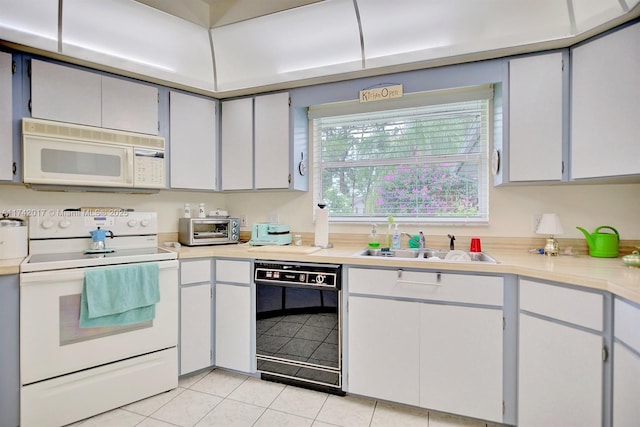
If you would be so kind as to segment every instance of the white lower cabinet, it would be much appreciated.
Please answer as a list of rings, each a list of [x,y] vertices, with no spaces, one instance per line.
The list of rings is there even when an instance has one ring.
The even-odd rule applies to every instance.
[[[385,270],[348,268],[348,392],[496,422],[503,422],[503,278],[498,277],[397,270]]]
[[[255,350],[252,327],[255,323],[255,316],[251,282],[251,261],[223,260],[216,260],[215,308],[215,364],[220,367],[248,373],[255,372]]]
[[[363,297],[349,297],[349,305],[348,378],[349,392],[417,406],[419,405],[419,379],[418,375],[420,359],[419,330],[419,304],[409,302]]]
[[[181,288],[181,293],[180,356],[180,371],[181,375],[211,366],[212,362],[212,340],[211,283],[191,286]]]
[[[451,413],[500,422],[503,416],[503,347],[502,310],[472,307],[428,304],[420,304],[420,406]]]
[[[603,424],[603,324],[603,295],[521,279],[520,288],[518,387],[518,425],[523,427],[530,426],[599,426]],[[591,313],[583,311],[590,303],[593,307]],[[557,316],[551,317],[553,310],[557,310]]]
[[[613,365],[613,426],[620,427],[638,425],[640,418],[640,406],[637,399],[640,395],[640,327],[640,305],[616,298],[615,302],[614,337],[615,335]]]
[[[180,268],[181,287],[180,292],[180,338],[179,343],[180,357],[180,375],[184,375],[213,365],[212,354],[213,309],[212,298],[211,269],[211,259],[199,259],[191,261],[181,261]]]

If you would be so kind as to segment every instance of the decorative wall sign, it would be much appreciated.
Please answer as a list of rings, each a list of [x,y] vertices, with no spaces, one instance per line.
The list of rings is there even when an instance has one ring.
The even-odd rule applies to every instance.
[[[364,103],[369,102],[397,98],[401,98],[403,95],[403,84],[396,84],[398,85],[393,85],[381,87],[365,89],[359,92],[359,99],[360,103]]]

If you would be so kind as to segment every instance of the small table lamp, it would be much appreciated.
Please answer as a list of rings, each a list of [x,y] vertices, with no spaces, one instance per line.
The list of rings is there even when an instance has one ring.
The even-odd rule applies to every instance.
[[[546,213],[541,216],[536,232],[538,234],[550,235],[551,237],[547,238],[544,253],[550,256],[558,255],[559,250],[558,243],[554,236],[555,235],[563,234],[563,228],[560,222],[558,215],[554,213]]]

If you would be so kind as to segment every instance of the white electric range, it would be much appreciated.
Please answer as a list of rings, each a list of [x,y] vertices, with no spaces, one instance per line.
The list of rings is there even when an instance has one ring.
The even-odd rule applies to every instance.
[[[177,254],[157,246],[158,222],[156,213],[117,211],[107,215],[97,211],[72,210],[56,213],[29,217],[29,240],[30,254],[20,266],[20,331],[21,423],[23,427],[64,425],[177,387],[178,370],[177,355],[178,327],[178,267]],[[160,300],[155,306],[155,316],[152,320],[126,325],[94,327],[79,327],[80,307],[85,273],[91,270],[141,265],[145,263],[157,263]],[[106,238],[106,248],[114,251],[107,253],[84,253],[91,248],[92,238],[88,232],[98,227],[113,232],[113,238]]]

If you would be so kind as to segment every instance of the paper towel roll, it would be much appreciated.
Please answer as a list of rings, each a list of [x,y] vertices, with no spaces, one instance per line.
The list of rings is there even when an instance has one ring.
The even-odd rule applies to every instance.
[[[324,205],[319,205],[316,210],[315,233],[315,246],[324,247],[329,247],[328,234],[328,209],[324,208]]]

